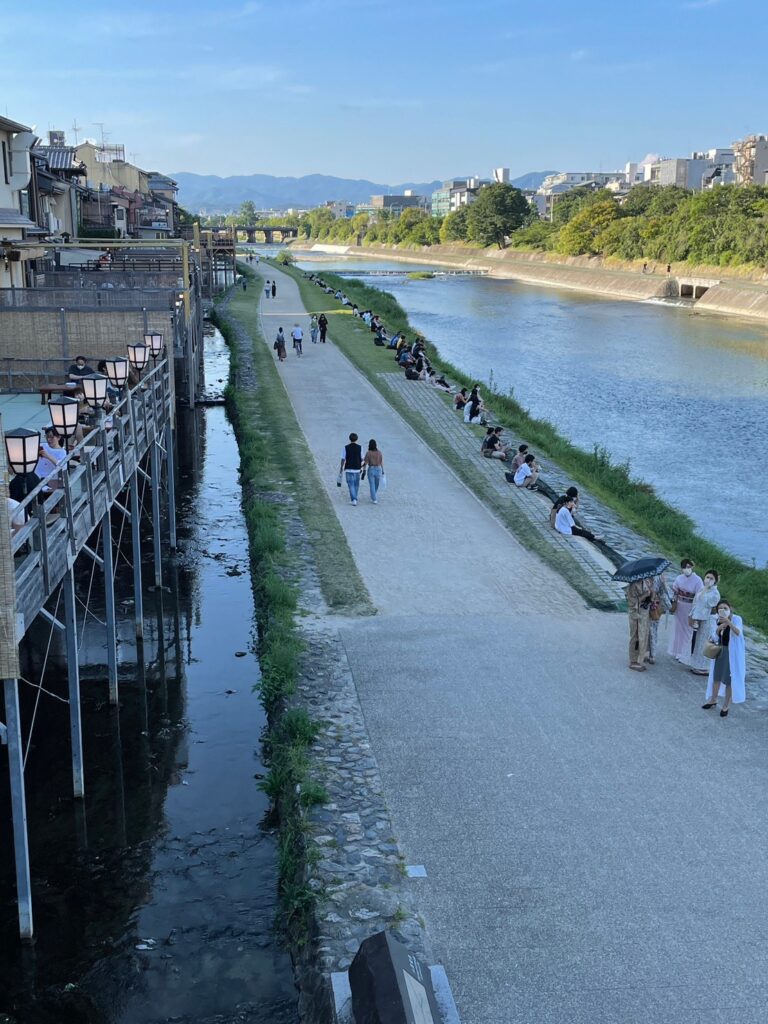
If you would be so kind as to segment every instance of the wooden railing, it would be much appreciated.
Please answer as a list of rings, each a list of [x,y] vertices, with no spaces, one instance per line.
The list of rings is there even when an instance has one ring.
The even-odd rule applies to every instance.
[[[85,548],[88,540],[155,442],[164,450],[167,436],[166,429],[174,414],[174,392],[168,359],[164,359],[111,411],[111,429],[103,426],[91,430],[46,479],[41,481],[22,503],[28,522],[11,538],[15,567],[16,604],[19,627],[18,638],[22,637],[79,553]],[[46,488],[55,488],[47,495]]]

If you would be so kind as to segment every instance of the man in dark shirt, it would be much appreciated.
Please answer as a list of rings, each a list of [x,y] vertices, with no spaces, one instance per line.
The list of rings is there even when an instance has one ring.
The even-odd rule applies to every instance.
[[[342,451],[339,475],[344,471],[352,505],[357,505],[357,501],[362,467],[362,449],[358,443],[358,435],[352,432],[349,436],[349,442]]]
[[[92,368],[87,364],[84,356],[79,355],[69,369],[68,374],[68,380],[77,382],[81,378],[94,372]]]

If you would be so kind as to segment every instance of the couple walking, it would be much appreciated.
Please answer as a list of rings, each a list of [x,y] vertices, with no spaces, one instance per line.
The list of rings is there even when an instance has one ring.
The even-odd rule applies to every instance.
[[[372,504],[377,504],[379,491],[383,489],[385,482],[382,452],[378,448],[377,443],[373,438],[369,441],[367,454],[363,457],[357,434],[351,433],[349,437],[349,443],[344,446],[336,486],[341,487],[343,473],[346,479],[352,506],[357,505],[359,486],[367,472]]]

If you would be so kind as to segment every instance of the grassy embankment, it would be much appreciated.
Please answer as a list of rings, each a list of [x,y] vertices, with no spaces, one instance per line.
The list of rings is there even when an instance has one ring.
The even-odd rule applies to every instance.
[[[244,508],[248,533],[258,632],[258,652],[262,675],[257,686],[271,725],[264,747],[270,769],[261,786],[274,802],[280,817],[278,864],[282,922],[289,940],[296,946],[306,941],[316,895],[306,884],[305,866],[312,850],[306,843],[304,809],[327,798],[322,785],[312,777],[309,750],[319,728],[303,708],[291,704],[300,672],[304,647],[297,624],[299,600],[298,565],[286,542],[286,505],[274,498],[289,496],[311,539],[320,584],[329,607],[348,614],[371,611],[370,601],[330,504],[323,506],[323,488],[313,475],[312,462],[270,353],[260,336],[257,316],[260,279],[244,269],[252,284],[250,291],[233,293],[225,316],[218,311],[213,315],[231,350],[227,405],[239,445]],[[252,386],[241,381],[243,365],[234,330],[226,317],[236,318],[250,335],[255,381]]]
[[[659,498],[650,485],[634,478],[627,464],[614,464],[606,450],[597,447],[591,452],[578,448],[561,435],[550,422],[533,417],[512,395],[493,394],[488,403],[496,420],[571,475],[575,481],[617,512],[621,518],[672,559],[693,558],[701,570],[714,566],[724,578],[721,589],[748,624],[768,633],[768,570],[747,565],[698,534],[691,519]],[[378,374],[397,371],[388,351],[371,345],[369,331],[349,315],[333,316],[329,331],[338,345],[389,401],[396,405],[389,389],[384,390]],[[322,272],[327,283],[340,286],[359,307],[375,309],[391,331],[403,331],[411,338],[415,333],[403,309],[390,294],[357,281]],[[296,277],[307,309],[342,307],[330,296],[323,294],[295,268],[280,268]],[[426,437],[419,417],[419,432],[474,489],[482,478],[463,462],[455,465],[439,436]],[[430,361],[461,386],[471,386],[475,381],[442,358],[431,342],[428,346]],[[511,524],[526,543],[525,524]],[[396,407],[413,424],[415,415],[407,408]],[[504,518],[509,522],[509,505],[504,506]],[[576,581],[566,574],[575,587]]]

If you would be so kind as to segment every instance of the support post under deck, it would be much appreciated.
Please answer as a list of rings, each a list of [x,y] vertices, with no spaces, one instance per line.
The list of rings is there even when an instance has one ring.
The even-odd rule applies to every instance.
[[[132,475],[130,484],[131,522],[133,569],[134,593],[134,608],[136,633],[137,639],[143,639],[144,634],[143,625],[143,606],[142,583],[140,525],[140,502],[138,484],[138,467]]]
[[[160,460],[158,443],[156,439],[152,442],[151,453],[151,478],[152,500],[153,536],[154,556],[154,583],[156,589],[162,589],[162,562],[161,537],[160,488]]]
[[[74,798],[82,798],[84,794],[84,765],[80,698],[77,623],[73,569],[70,567],[65,574],[62,584],[64,594],[68,685],[73,786]]]
[[[33,923],[27,823],[22,740],[18,693],[18,680],[6,678],[3,682],[12,809],[19,930],[21,939],[30,939],[33,935]]]
[[[117,638],[115,603],[113,553],[112,542],[111,519],[110,510],[108,508],[102,519],[102,551],[104,578],[106,627],[107,631],[107,655],[109,694],[110,703],[115,705],[118,701]]]

